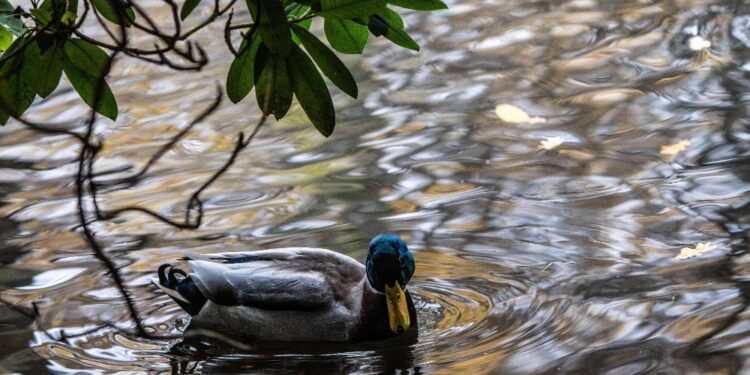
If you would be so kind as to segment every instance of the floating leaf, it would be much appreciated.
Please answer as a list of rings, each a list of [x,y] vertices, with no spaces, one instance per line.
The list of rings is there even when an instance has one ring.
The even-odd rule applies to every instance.
[[[505,122],[518,124],[523,123],[528,123],[532,124],[537,123],[541,123],[547,121],[543,118],[539,117],[531,117],[522,109],[516,106],[509,104],[500,104],[495,107],[495,112],[499,119]]]
[[[613,105],[627,101],[644,94],[642,90],[627,88],[608,88],[606,89],[596,89],[573,95],[570,99],[570,103],[582,106],[591,107],[609,107]]]
[[[303,110],[316,128],[321,134],[327,137],[331,135],[335,126],[335,113],[332,101],[325,84],[320,74],[311,60],[298,46],[293,45],[290,54],[287,58],[289,71],[293,90]]]
[[[367,42],[369,33],[367,27],[351,20],[325,19],[324,25],[324,29],[327,40],[334,49],[339,52],[349,54],[361,54]]]
[[[660,150],[660,154],[670,159],[674,158],[677,155],[689,147],[691,143],[689,140],[682,140],[674,144],[662,145]]]
[[[308,31],[296,25],[292,25],[294,33],[298,36],[306,50],[321,70],[334,84],[351,97],[356,98],[358,94],[357,84],[349,70],[337,56],[316,37]]]
[[[199,4],[201,0],[186,0],[180,12],[180,18],[181,20],[185,20]]]
[[[110,22],[128,27],[134,23],[135,19],[135,13],[132,8],[120,0],[92,0],[92,2],[97,11],[106,19]]]
[[[682,248],[680,252],[674,259],[677,260],[682,260],[702,255],[704,253],[718,248],[719,246],[715,244],[702,242],[703,243],[698,243],[694,248],[686,247]]]
[[[556,136],[552,136],[554,137],[547,137],[543,139],[540,143],[540,148],[548,151],[556,148],[564,143],[564,139],[562,137]]]
[[[710,48],[712,44],[711,41],[707,40],[700,36],[692,36],[688,41],[688,46],[691,50],[695,51],[699,51],[705,49]]]
[[[317,14],[326,18],[349,19],[361,17],[367,17],[377,13],[385,8],[386,4],[385,0],[320,0],[320,8],[317,13]]]
[[[258,38],[254,38],[250,48],[244,39],[239,49],[239,54],[235,58],[230,66],[226,83],[227,95],[232,102],[236,103],[243,99],[250,91],[254,84],[254,68],[256,55],[261,43]]]
[[[388,0],[388,3],[404,8],[416,10],[435,10],[446,9],[448,8],[446,4],[439,0]]]

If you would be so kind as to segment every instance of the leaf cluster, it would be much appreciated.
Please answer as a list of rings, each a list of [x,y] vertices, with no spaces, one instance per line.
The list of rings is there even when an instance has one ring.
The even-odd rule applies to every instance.
[[[335,113],[332,100],[323,76],[345,93],[355,99],[358,95],[357,84],[351,73],[333,50],[346,54],[362,54],[370,33],[376,36],[383,36],[396,44],[409,49],[419,50],[419,46],[404,30],[404,24],[400,16],[388,7],[389,3],[383,0],[286,0],[282,2],[271,0],[247,0],[247,5],[254,22],[252,29],[245,34],[238,53],[230,67],[226,84],[228,96],[235,103],[239,102],[255,87],[257,104],[268,114],[273,114],[278,120],[286,114],[294,96],[317,130],[324,136],[329,136],[335,128]],[[412,9],[423,10],[442,9],[446,7],[440,0],[397,0],[389,4]],[[325,36],[331,48],[308,30],[313,17],[323,17]]]
[[[37,95],[44,98],[50,95],[57,87],[64,73],[83,101],[107,118],[116,119],[118,111],[117,103],[111,90],[104,79],[109,72],[111,63],[109,55],[100,47],[90,42],[73,36],[73,32],[77,26],[76,22],[78,3],[74,0],[44,0],[40,5],[35,4],[28,14],[36,26],[28,28],[7,0],[0,0],[0,40],[6,40],[6,44],[0,43],[0,50],[5,50],[0,57],[0,124],[4,125],[10,116],[19,118],[32,103]],[[123,9],[110,6],[114,0],[95,0],[93,3],[103,7],[102,14],[118,20],[116,12]]]
[[[225,29],[225,40],[235,56],[228,71],[226,90],[231,101],[238,103],[254,89],[257,103],[264,113],[280,119],[285,116],[295,97],[316,129],[325,136],[332,134],[335,126],[335,112],[332,99],[324,77],[346,94],[354,98],[358,96],[357,84],[352,74],[335,53],[361,54],[371,34],[376,37],[381,36],[402,47],[418,51],[420,46],[405,32],[403,19],[390,6],[419,10],[434,10],[447,8],[440,0],[245,0],[253,23],[231,27],[231,15]],[[85,36],[78,29],[89,9],[109,33],[104,21],[119,26],[123,33],[131,27],[147,30],[137,19],[144,18],[153,26],[153,22],[131,0],[43,0],[40,4],[33,1],[31,9],[14,8],[7,0],[0,0],[0,124],[5,124],[10,117],[20,117],[38,96],[45,98],[55,90],[64,74],[83,101],[100,114],[114,120],[118,113],[117,101],[106,81],[112,62],[112,52],[126,48],[105,43]],[[221,14],[216,1],[213,14],[197,28],[178,37],[170,37],[156,31],[169,46],[151,51],[127,50],[129,55],[146,59],[147,54],[158,54],[162,59],[146,60],[165,63],[164,53]],[[186,0],[179,11],[173,9],[178,31],[181,22],[191,16],[200,4],[200,0]],[[309,30],[314,19],[322,19],[327,45]],[[232,30],[241,30],[242,39],[238,49],[231,45],[229,34]],[[79,11],[78,1],[83,1],[86,10]]]

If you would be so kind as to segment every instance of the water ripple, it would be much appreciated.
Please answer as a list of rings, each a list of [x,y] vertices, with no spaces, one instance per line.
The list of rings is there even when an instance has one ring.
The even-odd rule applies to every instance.
[[[62,136],[40,136],[14,123],[0,129],[0,226],[3,230],[2,298],[22,307],[35,302],[43,317],[32,325],[7,308],[0,309],[6,339],[0,366],[5,372],[386,373],[404,370],[409,373],[744,373],[750,362],[747,243],[750,179],[747,121],[750,61],[749,6],[741,2],[524,1],[450,2],[448,11],[408,14],[404,18],[423,48],[418,55],[374,37],[364,59],[350,61],[364,95],[356,102],[333,90],[338,113],[336,134],[326,140],[317,134],[296,103],[283,121],[267,125],[227,173],[204,193],[205,220],[199,231],[178,230],[136,213],[90,224],[125,278],[150,333],[178,334],[188,322],[178,306],[149,283],[156,265],[181,257],[185,252],[206,253],[292,246],[327,247],[363,260],[369,239],[379,231],[402,234],[415,254],[418,269],[408,287],[416,302],[420,321],[419,338],[347,345],[293,344],[240,347],[210,339],[155,340],[131,337],[111,327],[97,330],[99,323],[131,328],[118,291],[79,233],[70,183],[76,171],[77,143]],[[114,126],[102,120],[95,133],[106,141],[95,166],[104,181],[128,176],[211,103],[215,82],[224,80],[230,56],[221,40],[209,39],[221,26],[199,36],[213,62],[199,76],[171,74],[169,69],[134,61],[115,65],[111,82],[124,111]],[[106,209],[136,205],[179,219],[192,192],[227,160],[238,132],[247,130],[259,116],[246,105],[223,105],[211,117],[191,130],[137,185],[127,189],[102,189],[100,203]],[[77,123],[87,108],[65,84],[59,92],[29,109],[31,120]],[[513,122],[496,115],[496,105],[511,106],[527,116]],[[702,243],[714,249],[698,257],[676,260],[683,248],[694,249]]]

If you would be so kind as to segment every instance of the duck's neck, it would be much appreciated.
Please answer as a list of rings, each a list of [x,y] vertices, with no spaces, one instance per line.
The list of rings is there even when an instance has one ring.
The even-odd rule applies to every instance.
[[[362,290],[362,296],[360,308],[360,322],[358,335],[365,340],[375,340],[399,336],[391,331],[389,321],[387,303],[385,294],[377,291],[371,286],[365,277],[360,286]],[[411,296],[407,290],[404,291],[411,322],[411,327],[403,336],[407,338],[416,339],[417,335],[417,314]]]
[[[360,308],[360,319],[359,334],[362,339],[369,340],[379,339],[394,336],[389,327],[389,321],[385,294],[377,291],[370,285],[366,277],[363,278],[361,286],[362,290],[362,296]]]

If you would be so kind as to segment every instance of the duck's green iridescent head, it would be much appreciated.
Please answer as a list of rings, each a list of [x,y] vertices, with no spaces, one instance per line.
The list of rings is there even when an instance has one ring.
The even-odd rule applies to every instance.
[[[381,234],[374,237],[369,244],[369,250],[366,261],[366,272],[369,283],[376,290],[386,295],[391,331],[398,334],[406,331],[410,325],[410,319],[404,290],[407,283],[415,271],[414,257],[404,242],[396,234]]]

